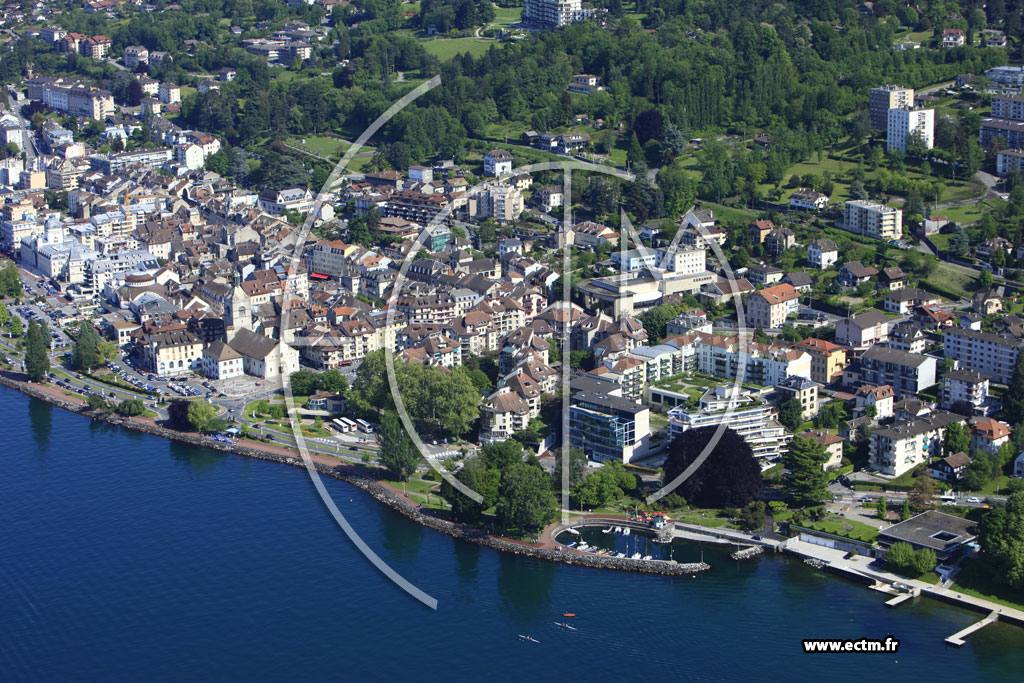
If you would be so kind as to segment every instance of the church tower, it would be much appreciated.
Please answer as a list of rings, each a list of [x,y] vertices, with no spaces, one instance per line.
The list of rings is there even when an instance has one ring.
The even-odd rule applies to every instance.
[[[228,344],[239,330],[243,328],[252,330],[252,312],[250,299],[241,286],[241,277],[239,273],[235,272],[232,279],[232,287],[225,302],[224,315],[225,331]]]

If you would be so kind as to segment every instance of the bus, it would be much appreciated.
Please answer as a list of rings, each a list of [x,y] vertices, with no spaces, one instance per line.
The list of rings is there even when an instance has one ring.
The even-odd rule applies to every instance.
[[[332,420],[332,424],[337,431],[341,433],[348,433],[353,431],[356,429],[356,425],[352,421],[345,418],[337,418]]]
[[[374,430],[371,424],[364,420],[360,419],[356,419],[355,422],[358,426],[359,430],[367,434],[372,434]]]

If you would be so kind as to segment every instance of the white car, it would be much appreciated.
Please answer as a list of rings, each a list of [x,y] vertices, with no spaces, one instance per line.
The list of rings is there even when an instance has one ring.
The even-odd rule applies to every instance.
[[[965,501],[968,503],[979,503],[981,502],[979,498],[974,497],[970,497]]]

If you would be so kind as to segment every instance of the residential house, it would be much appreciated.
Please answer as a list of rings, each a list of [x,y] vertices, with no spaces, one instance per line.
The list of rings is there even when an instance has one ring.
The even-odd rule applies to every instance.
[[[844,438],[840,436],[821,430],[808,430],[797,434],[798,438],[806,439],[815,441],[825,447],[828,458],[821,468],[826,471],[839,469],[842,465]]]
[[[836,326],[835,339],[837,343],[856,349],[864,349],[887,341],[889,336],[890,320],[883,312],[875,310],[869,310],[839,321]]]
[[[794,348],[804,351],[811,356],[811,379],[820,384],[827,386],[840,379],[846,366],[846,348],[825,340],[810,337],[794,344]]]
[[[899,396],[913,396],[936,383],[937,357],[910,353],[880,346],[872,346],[860,357],[860,378],[862,382],[877,385],[890,384]]]
[[[812,267],[822,270],[826,270],[838,261],[838,246],[833,240],[826,238],[821,238],[810,243],[807,248],[808,258],[808,264]]]
[[[799,295],[791,285],[785,284],[779,284],[755,292],[748,297],[746,305],[746,322],[748,326],[759,327],[764,330],[780,328],[785,322],[788,315],[797,313],[799,301]]]
[[[864,266],[858,261],[854,261],[843,264],[839,271],[838,280],[843,286],[854,287],[867,282],[873,277],[878,274],[878,270],[869,266]]]

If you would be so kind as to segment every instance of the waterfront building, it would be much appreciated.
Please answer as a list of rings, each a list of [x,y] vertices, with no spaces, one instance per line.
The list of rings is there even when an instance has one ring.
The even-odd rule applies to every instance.
[[[776,421],[774,407],[751,393],[720,385],[707,391],[701,398],[697,409],[679,406],[668,412],[670,433],[674,438],[691,429],[723,425],[736,431],[751,448],[755,457],[762,459],[776,458],[780,456],[791,437],[784,427]]]
[[[569,434],[571,447],[582,449],[588,458],[596,461],[617,460],[626,463],[647,455],[650,447],[649,408],[623,398],[595,392],[579,392],[571,398]]]

